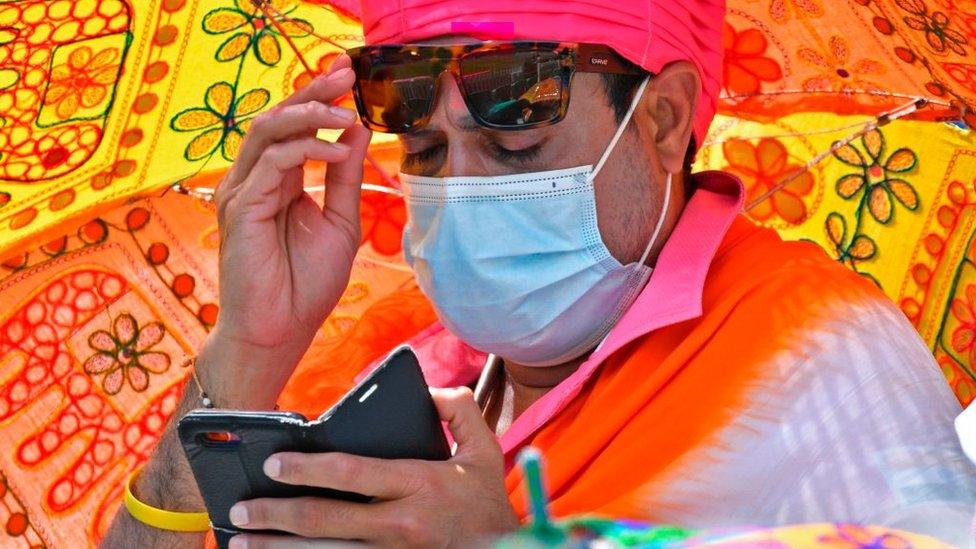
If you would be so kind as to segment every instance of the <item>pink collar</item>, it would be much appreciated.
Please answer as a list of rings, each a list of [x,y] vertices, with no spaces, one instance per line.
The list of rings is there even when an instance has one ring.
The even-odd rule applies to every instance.
[[[526,440],[571,401],[601,363],[625,345],[657,329],[700,316],[702,312],[702,296],[705,279],[716,252],[731,224],[741,210],[744,198],[744,188],[737,178],[724,172],[710,171],[693,175],[697,189],[687,204],[674,230],[660,254],[648,284],[604,341],[574,373],[525,410],[502,436],[500,442],[506,455],[523,445]]]

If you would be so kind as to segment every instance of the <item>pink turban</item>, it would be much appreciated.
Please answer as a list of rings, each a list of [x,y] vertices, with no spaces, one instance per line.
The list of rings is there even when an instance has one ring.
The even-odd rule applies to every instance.
[[[475,29],[477,38],[506,40],[547,40],[568,42],[605,44],[644,69],[656,74],[671,61],[685,60],[694,63],[700,73],[702,84],[701,97],[695,113],[694,132],[697,145],[702,143],[716,110],[722,72],[722,34],[725,11],[724,0],[362,0],[362,20],[367,44],[410,43],[448,34],[473,34],[467,29]]]

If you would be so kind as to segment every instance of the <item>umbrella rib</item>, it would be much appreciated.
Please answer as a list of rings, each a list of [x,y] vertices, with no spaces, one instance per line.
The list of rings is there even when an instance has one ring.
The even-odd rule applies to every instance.
[[[862,127],[865,122],[858,122],[850,124],[828,129],[812,131],[796,132],[792,132],[777,134],[765,134],[755,137],[770,138],[787,138],[816,135],[823,135]],[[702,148],[722,144],[728,141],[735,140],[743,140],[742,136],[735,136],[722,139],[708,140],[703,143]]]
[[[390,187],[394,189],[399,189],[399,183],[389,175],[386,171],[372,155],[367,153],[366,155],[366,159],[373,168],[378,172],[385,183]]]
[[[283,20],[297,24],[298,23],[271,4],[269,0],[251,0],[269,19],[275,26],[297,54],[298,51],[294,44],[284,32],[277,20],[279,18]],[[304,29],[308,31],[310,35],[344,51],[348,49],[340,44],[328,37],[317,33],[311,25],[299,25]],[[310,72],[314,72],[308,66],[299,54],[300,59],[305,66]],[[329,6],[322,6],[328,11],[335,13]]]
[[[176,182],[168,188],[168,189],[191,198],[210,203],[214,202],[215,189],[208,187],[186,187],[180,182]],[[410,268],[392,261],[387,261],[380,259],[366,256],[358,258],[363,261],[394,270],[412,273]],[[398,189],[376,184],[362,182],[362,190],[367,191],[379,192],[395,196],[402,197],[404,193]],[[321,192],[326,189],[326,185],[318,185],[304,188],[306,192]]]
[[[874,119],[867,122],[861,129],[847,137],[833,143],[829,149],[816,155],[802,167],[789,175],[750,202],[745,205],[744,211],[749,211],[802,175],[814,166],[847,144],[869,132],[887,124],[893,120],[906,116],[920,109],[928,103],[927,99],[917,98],[911,102],[895,109],[881,114]]]
[[[177,182],[169,187],[172,191],[207,202],[213,202],[216,190],[214,187],[188,187],[183,185],[182,182]],[[363,191],[367,191],[378,192],[400,197],[403,197],[403,192],[396,188],[392,188],[385,185],[364,182],[360,185]],[[320,192],[325,191],[326,185],[318,185],[316,186],[304,187],[305,192]]]
[[[379,192],[399,197],[404,196],[403,192],[398,189],[389,187],[385,185],[381,185],[363,182],[361,186],[362,190],[367,191]],[[308,192],[322,192],[326,190],[326,185],[323,184],[304,188]]]
[[[890,92],[874,90],[850,90],[846,91],[826,90],[811,90],[789,89],[787,90],[781,90],[761,92],[753,94],[727,95],[721,97],[722,100],[742,100],[757,97],[784,95],[797,95],[801,94],[805,95],[816,94],[851,95],[864,95],[879,96],[908,99],[916,100],[923,99],[930,104],[946,107],[952,107],[952,104],[946,101],[937,99],[895,92]]]
[[[308,72],[314,74],[314,70],[307,62],[297,46],[277,19],[277,15],[281,15],[286,21],[291,21],[273,7],[268,0],[252,0],[252,2],[264,15],[266,19],[270,22],[293,51],[300,62]]]
[[[855,128],[861,128],[865,122],[856,122],[851,124],[820,130],[797,132],[789,132],[777,134],[765,134],[755,137],[772,138],[791,138],[804,136],[823,135],[834,133]],[[702,148],[722,144],[731,140],[744,139],[740,136],[721,139],[708,140],[703,143]],[[943,103],[915,96],[903,96],[914,99],[913,104],[923,101],[927,104],[936,103],[945,106],[952,106],[951,104]],[[879,116],[883,117],[887,114],[897,113],[900,108],[878,115],[872,115],[876,120]],[[892,120],[901,116],[891,116]],[[747,121],[749,119],[739,119]]]

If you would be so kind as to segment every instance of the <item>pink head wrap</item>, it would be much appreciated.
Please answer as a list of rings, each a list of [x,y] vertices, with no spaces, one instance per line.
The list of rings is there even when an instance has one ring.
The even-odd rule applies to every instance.
[[[410,43],[448,34],[473,34],[482,39],[511,40],[547,40],[568,42],[605,44],[644,69],[656,74],[671,61],[688,60],[697,66],[702,82],[702,93],[695,113],[694,132],[698,146],[702,143],[716,111],[722,71],[722,33],[725,10],[725,0],[362,0],[362,20],[367,44]]]

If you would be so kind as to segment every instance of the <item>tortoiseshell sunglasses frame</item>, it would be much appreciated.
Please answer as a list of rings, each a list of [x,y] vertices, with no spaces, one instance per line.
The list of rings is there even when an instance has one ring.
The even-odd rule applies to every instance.
[[[570,85],[575,72],[608,73],[634,75],[647,75],[643,70],[627,61],[606,45],[535,41],[491,42],[460,45],[431,45],[413,44],[364,46],[350,49],[346,52],[352,59],[352,65],[357,77],[353,92],[360,118],[367,127],[376,131],[399,134],[412,132],[421,128],[428,122],[437,101],[437,89],[436,85],[424,115],[408,127],[393,127],[370,118],[361,84],[372,64],[384,62],[384,58],[392,58],[391,62],[409,56],[411,62],[431,61],[430,75],[435,83],[446,70],[452,75],[458,85],[470,114],[479,125],[496,130],[520,130],[537,128],[555,124],[564,118],[568,109],[570,97]],[[462,78],[460,65],[466,57],[488,54],[521,53],[534,51],[555,53],[559,60],[560,105],[555,115],[545,120],[526,124],[498,124],[485,119],[474,106]]]

